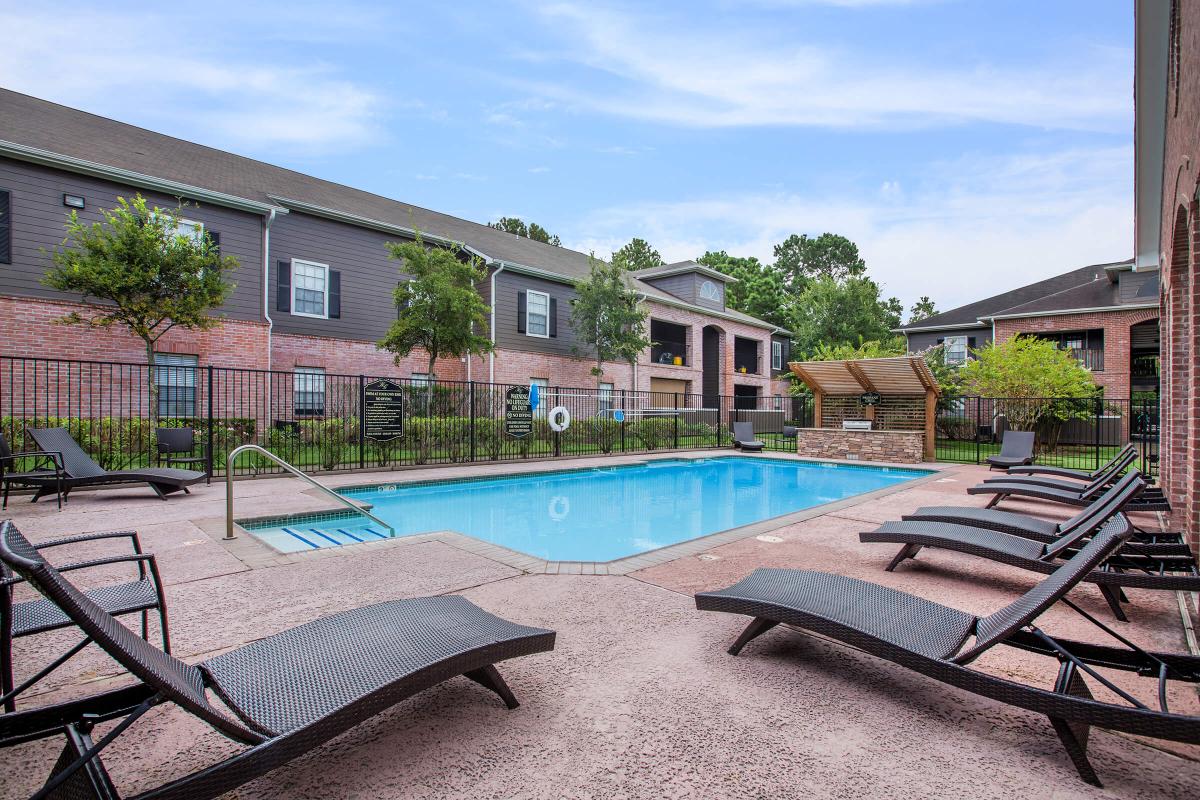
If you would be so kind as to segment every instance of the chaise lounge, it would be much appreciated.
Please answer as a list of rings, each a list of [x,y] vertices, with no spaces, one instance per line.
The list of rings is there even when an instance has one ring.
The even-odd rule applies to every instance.
[[[555,631],[514,624],[486,612],[458,595],[391,601],[343,612],[261,639],[192,666],[137,637],[51,566],[10,522],[0,523],[0,559],[44,594],[94,642],[141,682],[132,686],[53,707],[0,715],[0,746],[62,734],[66,745],[39,797],[115,798],[120,797],[100,758],[104,748],[123,735],[152,707],[170,702],[247,748],[213,765],[136,796],[142,798],[189,800],[217,797],[301,755],[416,693],[461,675],[496,693],[511,710],[519,704],[494,666],[499,661],[554,649]],[[94,723],[120,719],[96,742],[90,737]],[[221,705],[210,702],[208,692],[220,699]]]
[[[1005,607],[981,617],[898,590],[839,575],[792,569],[758,569],[733,587],[695,595],[697,609],[747,615],[753,619],[727,652],[735,656],[752,640],[782,623],[820,634],[958,688],[1048,716],[1081,778],[1099,787],[1100,780],[1086,755],[1090,726],[1183,742],[1200,743],[1200,717],[1170,712],[1165,703],[1167,681],[1200,682],[1200,657],[1144,651],[1099,622],[1064,596],[1103,561],[1133,532],[1126,520],[1114,517],[1078,552],[1037,585]],[[1058,676],[1049,690],[967,666],[999,644],[1055,659]],[[1059,639],[1039,629],[1034,622],[1057,601],[1066,604],[1116,640],[1120,647]],[[1157,681],[1158,708],[1151,707],[1103,676],[1096,667],[1133,672]],[[1097,681],[1105,690],[1099,698],[1092,695],[1086,679]]]
[[[1107,462],[1094,470],[1087,470],[1041,465],[1025,465],[1009,467],[1007,471],[1009,476],[1046,476],[1054,478],[1067,478],[1087,483],[1108,472],[1129,453],[1137,454],[1134,444],[1128,444]]]
[[[733,426],[733,441],[734,447],[751,452],[755,452],[762,451],[766,443],[756,439],[753,429],[753,425],[749,422],[735,422]]]
[[[1008,430],[1003,435],[1001,452],[995,456],[986,457],[990,469],[1003,468],[1031,464],[1034,457],[1035,434],[1032,432]]]
[[[181,491],[189,493],[187,487],[205,480],[205,473],[182,469],[145,467],[139,469],[109,471],[97,464],[82,448],[65,428],[30,429],[26,431],[41,451],[55,459],[55,469],[38,483],[32,502],[51,494],[58,495],[60,508],[72,489],[93,486],[114,486],[147,483],[159,497],[165,500],[167,495]]]
[[[968,494],[994,494],[986,507],[991,508],[1010,496],[1025,497],[1078,506],[1088,505],[1108,484],[1128,468],[1137,456],[1130,452],[1088,483],[1082,484],[1072,481],[1064,481],[1062,486],[1046,485],[1046,480],[1016,476],[986,481],[976,486],[967,489]]]

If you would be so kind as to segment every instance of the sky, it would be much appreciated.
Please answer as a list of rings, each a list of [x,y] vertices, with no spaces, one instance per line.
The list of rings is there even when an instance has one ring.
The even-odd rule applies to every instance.
[[[1083,265],[1129,258],[1133,247],[1133,8],[1123,0],[694,0],[690,2],[338,3],[89,4],[0,0],[0,86],[480,222],[511,215],[538,222],[573,248],[605,257],[634,236],[648,239],[670,263],[717,250],[771,261],[773,246],[791,234],[839,233],[858,243],[872,276],[906,304],[929,294],[943,310]]]

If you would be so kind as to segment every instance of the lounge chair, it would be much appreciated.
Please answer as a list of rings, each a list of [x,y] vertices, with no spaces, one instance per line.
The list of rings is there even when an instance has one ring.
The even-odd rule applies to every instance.
[[[990,456],[985,459],[989,465],[989,469],[1006,468],[1022,465],[1031,464],[1034,457],[1033,453],[1035,440],[1034,432],[1008,430],[1003,435],[1001,453],[995,456]]]
[[[967,489],[967,494],[995,494],[986,507],[991,508],[1009,496],[1028,497],[1077,506],[1087,505],[1107,486],[1109,482],[1122,473],[1131,465],[1135,455],[1129,453],[1087,484],[1081,484],[1072,481],[1063,486],[1051,486],[1040,480],[1018,476],[1003,479],[987,480],[976,486]]]
[[[1128,444],[1107,462],[1094,470],[1086,470],[1040,465],[1027,465],[1008,467],[1009,476],[1022,475],[1035,475],[1059,478],[1069,478],[1087,483],[1107,472],[1128,453],[1137,453],[1134,445]]]
[[[1200,656],[1148,652],[1133,645],[1067,599],[1066,593],[1105,560],[1133,530],[1120,517],[1111,519],[1079,552],[1010,605],[981,617],[898,590],[843,576],[802,570],[760,569],[730,588],[696,594],[697,609],[748,615],[754,618],[728,651],[736,656],[747,643],[781,623],[809,630],[948,684],[1047,716],[1081,777],[1096,786],[1101,783],[1086,754],[1090,725],[1188,743],[1200,743],[1200,717],[1173,713],[1166,708],[1167,681],[1200,682]],[[1052,688],[1045,689],[968,667],[980,656],[1000,644],[1056,659],[1057,677]],[[1121,647],[1056,639],[1033,624],[1043,612],[1061,600],[1120,643]],[[1157,679],[1159,708],[1149,707],[1097,672],[1096,666],[1128,671]],[[1104,694],[1094,699],[1087,685],[1087,677],[1105,686]],[[1111,691],[1122,700],[1109,700]]]
[[[1124,497],[1140,492],[1143,484],[1139,478],[1125,486],[1120,495],[1103,506],[1089,509],[1090,519],[1053,543],[1045,544],[1018,536],[960,524],[910,521],[886,522],[873,531],[860,533],[860,541],[867,543],[888,543],[901,545],[900,550],[885,569],[892,572],[904,560],[915,558],[922,548],[937,548],[957,551],[1048,575],[1061,564],[1061,560],[1071,555],[1113,515],[1106,513],[1108,507],[1123,505]],[[1121,603],[1125,598],[1121,589],[1134,588],[1195,592],[1200,591],[1200,574],[1192,554],[1166,555],[1141,552],[1137,545],[1127,542],[1109,557],[1100,567],[1085,575],[1083,580],[1097,585],[1118,620],[1127,621]]]
[[[749,422],[735,422],[733,426],[733,443],[735,448],[739,448],[748,451],[761,451],[765,447],[765,443],[756,439],[753,429],[753,425]]]
[[[139,795],[143,798],[187,800],[216,797],[262,775],[423,690],[462,675],[496,693],[510,709],[519,705],[494,665],[499,661],[553,649],[555,632],[506,622],[458,596],[427,597],[386,602],[335,614],[259,640],[192,666],[137,637],[51,566],[8,521],[0,525],[0,559],[36,587],[96,643],[141,682],[124,689],[54,707],[0,715],[0,746],[63,733],[67,742],[42,792],[49,796],[100,798],[118,797],[101,759],[103,749],[122,735],[150,708],[169,701],[229,738],[250,746],[222,761]],[[89,733],[96,721],[121,720],[94,743]],[[209,690],[222,704],[209,703]]]
[[[1070,491],[1079,491],[1085,486],[1106,486],[1118,479],[1133,465],[1137,458],[1136,451],[1130,449],[1123,451],[1113,460],[1100,469],[1086,481],[1082,482],[1078,479],[1058,478],[1046,475],[1007,474],[1001,477],[993,477],[985,479],[984,484],[1004,483],[1039,486]]]
[[[114,616],[141,613],[141,638],[149,639],[149,612],[157,609],[163,650],[170,653],[169,629],[164,595],[155,557],[143,552],[138,534],[132,530],[78,535],[39,543],[34,548],[39,551],[87,542],[128,539],[132,553],[70,563],[57,568],[61,573],[125,563],[136,564],[136,580],[106,584],[86,591],[86,595]],[[67,627],[74,623],[51,602],[45,598],[14,602],[14,587],[25,582],[0,561],[0,703],[8,713],[14,711],[17,696],[51,673],[81,649],[82,645],[70,650],[15,686],[12,656],[13,640]]]
[[[1122,484],[1138,479],[1137,472],[1129,472],[1114,485],[1103,490],[1088,506],[1072,517],[1060,523],[1004,510],[971,506],[925,506],[903,516],[902,520],[959,524],[1011,534],[1044,543],[1053,543],[1070,534],[1079,526],[1088,522],[1094,509],[1105,505],[1111,498],[1121,496]],[[1185,555],[1191,552],[1180,533],[1135,533],[1134,539],[1151,553],[1163,555]],[[1127,509],[1137,498],[1131,498],[1123,504],[1108,505],[1105,509],[1113,514]]]
[[[205,480],[205,474],[201,472],[169,468],[145,468],[129,470],[108,471],[95,462],[79,445],[66,428],[28,429],[29,435],[42,452],[55,457],[62,473],[59,479],[41,484],[31,501],[35,502],[43,496],[55,493],[64,501],[72,489],[80,487],[147,483],[164,501],[167,495],[180,491],[188,493],[187,487]]]
[[[11,486],[33,487],[54,486],[57,490],[63,477],[60,462],[56,455],[37,451],[29,451],[13,452],[5,436],[0,432],[0,481],[3,498],[0,508],[6,509]],[[34,462],[32,470],[16,471],[17,459],[28,459]],[[62,495],[59,491],[59,508],[62,504]]]

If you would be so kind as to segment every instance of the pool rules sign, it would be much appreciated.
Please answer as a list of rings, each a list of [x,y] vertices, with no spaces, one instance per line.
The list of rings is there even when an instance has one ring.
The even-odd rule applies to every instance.
[[[533,426],[533,411],[529,387],[517,386],[507,390],[505,394],[505,419],[504,428],[506,433],[510,436],[518,438],[531,434]]]
[[[373,381],[364,385],[362,402],[365,437],[377,442],[385,442],[400,438],[403,434],[403,425],[404,417],[403,408],[404,398],[402,385],[389,380],[383,379]]]

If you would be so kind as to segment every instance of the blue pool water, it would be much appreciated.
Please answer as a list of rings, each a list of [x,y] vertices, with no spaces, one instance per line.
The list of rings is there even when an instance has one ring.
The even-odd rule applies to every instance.
[[[603,467],[518,476],[391,485],[345,490],[342,494],[373,505],[373,514],[395,526],[396,536],[449,529],[548,560],[610,561],[908,481],[929,474],[921,470],[863,467],[756,457],[730,456],[690,460],[668,459],[639,465]],[[280,551],[294,552],[382,539],[388,533],[362,517],[343,514],[291,519],[285,524],[244,525],[249,531]]]

